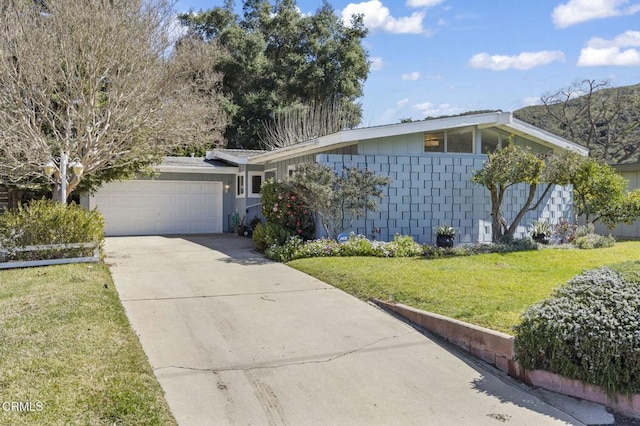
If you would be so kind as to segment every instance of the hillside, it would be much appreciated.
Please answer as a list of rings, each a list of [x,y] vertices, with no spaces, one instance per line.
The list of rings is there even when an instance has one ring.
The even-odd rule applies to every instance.
[[[513,112],[515,117],[589,148],[592,156],[608,163],[616,164],[640,162],[640,84],[636,85],[602,89],[593,92],[590,99],[591,120],[589,116],[589,96],[572,97],[568,102],[558,102],[551,105],[548,111],[544,105],[526,107]]]

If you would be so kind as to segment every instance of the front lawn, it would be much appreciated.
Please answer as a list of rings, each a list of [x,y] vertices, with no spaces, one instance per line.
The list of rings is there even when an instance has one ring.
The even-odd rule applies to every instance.
[[[35,424],[57,425],[83,424],[176,425],[137,337],[130,327],[108,271],[104,265],[76,264],[0,271],[0,398],[0,424],[30,425]]]
[[[362,299],[374,298],[394,301],[492,329],[512,334],[512,327],[518,323],[520,316],[528,306],[549,296],[553,288],[564,283],[584,270],[625,261],[640,259],[640,242],[618,242],[615,247],[589,250],[546,248],[538,251],[533,251],[434,259],[416,258],[334,257],[301,259],[287,263],[293,267],[311,275]]]

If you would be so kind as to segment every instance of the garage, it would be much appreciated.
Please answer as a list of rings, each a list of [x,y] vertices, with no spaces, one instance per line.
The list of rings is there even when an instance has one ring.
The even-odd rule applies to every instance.
[[[201,181],[142,180],[130,180],[128,181],[112,182],[105,185],[89,200],[90,208],[98,207],[105,219],[105,231],[108,236],[212,233],[221,233],[223,228],[223,182]]]

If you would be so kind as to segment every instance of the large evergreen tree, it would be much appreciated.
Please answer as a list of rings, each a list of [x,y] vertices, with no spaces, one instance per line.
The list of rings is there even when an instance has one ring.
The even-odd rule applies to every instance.
[[[277,114],[285,110],[315,103],[341,103],[340,112],[354,118],[346,125],[352,127],[358,125],[361,115],[361,107],[357,102],[363,93],[363,85],[369,70],[367,54],[361,43],[367,33],[361,16],[354,16],[347,26],[326,1],[313,15],[303,15],[297,7],[295,0],[244,0],[242,16],[235,14],[233,0],[227,0],[224,6],[201,12],[180,15],[181,22],[188,27],[191,35],[196,35],[206,41],[216,42],[226,49],[227,55],[216,67],[224,75],[223,86],[233,101],[226,107],[232,118],[225,135],[230,148],[258,148],[263,137],[265,126],[271,124]]]

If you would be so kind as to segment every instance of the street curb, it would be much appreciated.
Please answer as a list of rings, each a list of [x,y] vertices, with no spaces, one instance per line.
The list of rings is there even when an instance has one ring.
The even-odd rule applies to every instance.
[[[523,369],[514,359],[514,337],[510,335],[471,324],[444,316],[416,309],[402,304],[386,302],[372,298],[373,303],[386,310],[390,311],[459,347],[473,356],[492,365],[514,378],[530,385],[561,394],[566,395],[601,404],[627,416],[640,417],[640,394],[608,394],[605,390],[598,386],[571,379],[543,370],[528,371]]]

